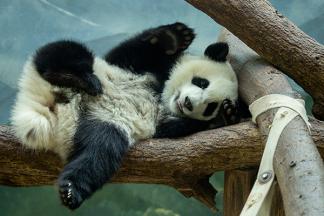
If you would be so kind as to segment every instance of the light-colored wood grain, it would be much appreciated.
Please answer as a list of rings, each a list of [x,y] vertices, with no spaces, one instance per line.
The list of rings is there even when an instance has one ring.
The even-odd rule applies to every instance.
[[[318,151],[303,119],[298,116],[287,125],[281,134],[275,154],[273,163],[276,175],[282,194],[286,216],[303,215],[324,215],[324,168],[323,161]],[[220,39],[229,43],[230,47],[229,59],[238,73],[240,95],[247,104],[251,104],[257,99],[265,95],[278,93],[290,96],[294,98],[301,98],[291,87],[283,74],[278,70],[268,63],[254,55],[252,51],[242,42],[228,31],[224,30],[221,34]],[[272,109],[260,115],[257,119],[257,123],[261,134],[267,136],[271,127],[271,124],[277,109]],[[240,60],[243,55],[244,60]],[[292,162],[296,165],[291,166]],[[245,58],[249,56],[252,58]]]

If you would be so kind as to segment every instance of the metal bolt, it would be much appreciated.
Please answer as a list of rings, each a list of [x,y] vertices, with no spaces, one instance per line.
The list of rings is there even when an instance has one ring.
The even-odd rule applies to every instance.
[[[268,178],[269,176],[269,174],[267,173],[263,173],[262,176],[263,181],[264,180]]]
[[[264,172],[260,174],[258,179],[261,184],[262,184],[266,183],[272,179],[272,175],[273,176],[271,171],[267,171],[265,172]]]

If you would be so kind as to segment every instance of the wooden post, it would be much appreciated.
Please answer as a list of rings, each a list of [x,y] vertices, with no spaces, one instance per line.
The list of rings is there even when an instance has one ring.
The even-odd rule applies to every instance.
[[[257,168],[253,169],[241,170],[231,170],[225,171],[224,182],[224,216],[239,216],[241,212],[255,181],[257,173]],[[278,183],[275,181],[273,185],[269,194],[272,198],[272,202],[270,206],[270,215],[277,216],[285,216],[282,198]]]
[[[231,170],[225,171],[224,182],[224,216],[238,216],[240,213],[252,188],[257,174],[257,169],[251,169],[247,170]]]
[[[319,153],[315,147],[314,142],[305,123],[300,116],[296,116],[285,128],[281,134],[275,154],[273,164],[277,179],[282,193],[285,209],[286,216],[305,215],[324,215],[324,168],[323,161]],[[230,51],[229,58],[236,72],[238,72],[240,94],[243,100],[248,104],[263,96],[270,94],[280,94],[287,95],[293,98],[301,97],[293,90],[283,74],[278,70],[258,56],[241,41],[225,29],[220,37],[222,41],[228,42],[230,46]],[[257,118],[257,123],[259,127],[260,133],[267,136],[271,127],[272,121],[277,109],[273,109],[265,112]]]

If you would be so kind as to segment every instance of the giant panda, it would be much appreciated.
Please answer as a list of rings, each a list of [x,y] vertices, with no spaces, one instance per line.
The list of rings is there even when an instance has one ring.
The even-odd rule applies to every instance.
[[[228,44],[224,43],[215,43],[208,46],[205,50],[204,55],[200,56],[194,56],[189,54],[185,54],[180,57],[170,71],[168,80],[165,83],[161,98],[164,109],[169,115],[162,115],[167,118],[166,122],[162,118],[158,124],[155,136],[159,138],[164,137],[168,138],[175,137],[179,137],[191,134],[198,131],[219,127],[232,124],[239,122],[240,118],[243,110],[242,106],[244,106],[238,98],[238,81],[235,73],[231,66],[227,60],[229,49]]]
[[[235,114],[236,82],[232,75],[232,69],[226,61],[228,46],[222,43],[213,44],[207,48],[203,57],[191,57],[184,52],[195,37],[194,30],[181,23],[175,23],[146,30],[121,43],[105,55],[104,59],[94,56],[90,50],[79,42],[62,40],[44,45],[26,62],[19,84],[19,90],[11,118],[14,131],[24,146],[37,150],[50,150],[58,153],[66,163],[58,179],[59,194],[63,205],[71,209],[77,208],[116,173],[127,150],[135,143],[141,140],[150,138],[177,137],[184,136],[210,127],[210,120],[216,116],[220,109],[224,109],[229,120]],[[217,82],[232,81],[233,89],[222,84],[217,88]],[[200,89],[186,85],[190,83]],[[182,78],[182,83],[176,80]]]

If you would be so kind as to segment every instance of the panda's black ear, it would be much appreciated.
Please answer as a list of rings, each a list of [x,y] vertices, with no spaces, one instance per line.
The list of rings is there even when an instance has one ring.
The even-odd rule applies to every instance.
[[[204,53],[204,55],[215,61],[220,62],[225,62],[229,51],[229,47],[227,43],[221,42],[217,42],[219,43],[216,43],[209,45],[206,49]]]

